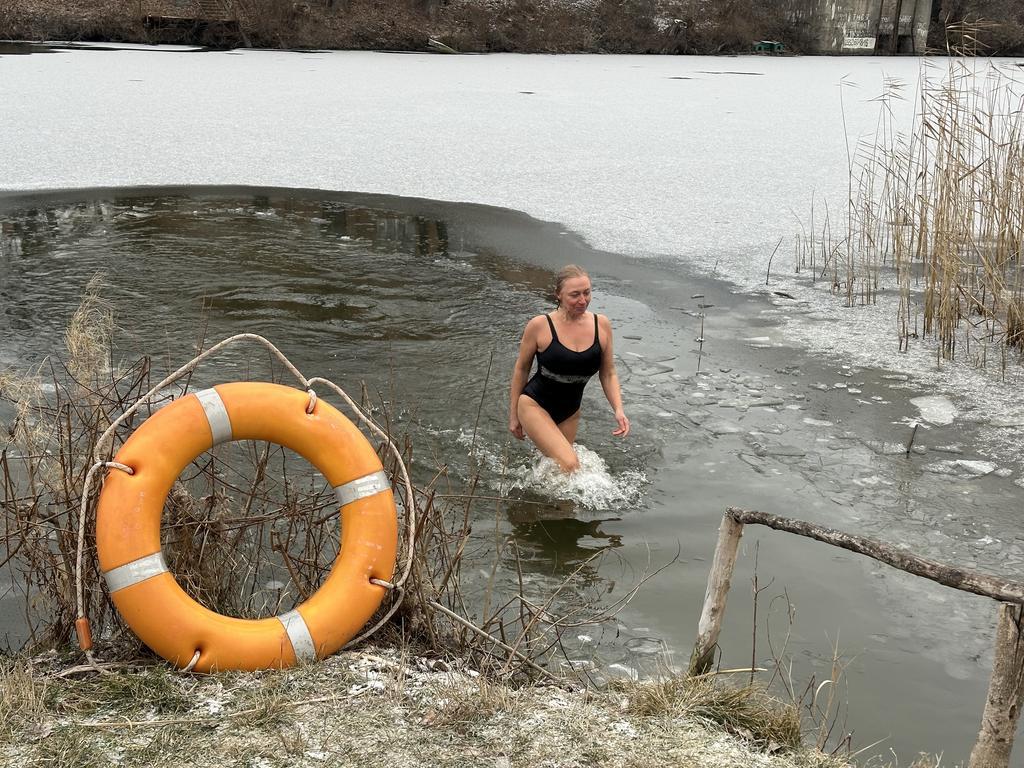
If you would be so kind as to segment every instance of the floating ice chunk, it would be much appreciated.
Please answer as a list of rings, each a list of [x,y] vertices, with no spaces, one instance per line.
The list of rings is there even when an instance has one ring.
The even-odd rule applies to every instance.
[[[647,378],[653,376],[671,372],[674,370],[672,366],[664,365],[646,365],[646,366],[633,369],[632,373],[638,376]]]
[[[852,482],[856,485],[863,487],[891,486],[893,483],[877,475],[873,475],[865,477],[852,479]]]
[[[705,428],[714,435],[719,436],[729,434],[736,434],[744,431],[742,427],[732,422],[720,419],[716,419],[705,424]]]
[[[950,425],[958,414],[957,409],[947,397],[938,395],[931,395],[913,398],[910,401],[919,411],[923,419],[933,424],[940,425]]]
[[[806,455],[806,452],[797,446],[780,444],[766,447],[766,453],[771,456],[794,457],[802,457]]]
[[[996,427],[1019,427],[1024,426],[1024,411],[1019,411],[1014,413],[1006,414],[994,418],[989,421],[989,425]]]
[[[631,653],[640,656],[652,656],[660,654],[666,651],[666,646],[664,641],[655,637],[635,637],[626,641],[625,646]]]
[[[950,475],[967,478],[981,477],[996,471],[995,463],[985,461],[956,459],[939,461],[925,466],[925,471],[939,474]]]
[[[898,455],[906,452],[906,446],[902,443],[868,440],[864,444],[878,455]]]
[[[771,408],[781,406],[785,404],[785,402],[782,398],[765,397],[753,400],[749,402],[749,407],[760,407]]]
[[[802,420],[804,424],[811,426],[824,427],[828,427],[833,426],[833,422],[807,417]]]

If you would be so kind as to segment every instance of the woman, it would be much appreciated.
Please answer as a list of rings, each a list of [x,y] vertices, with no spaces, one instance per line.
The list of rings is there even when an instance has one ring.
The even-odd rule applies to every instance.
[[[579,460],[573,447],[580,419],[580,406],[585,385],[594,374],[598,373],[604,393],[614,412],[618,427],[611,434],[624,437],[629,433],[630,425],[622,407],[620,387],[613,359],[611,325],[607,317],[587,311],[591,300],[591,283],[586,271],[575,265],[567,265],[556,274],[555,293],[557,308],[553,313],[534,317],[526,325],[511,379],[509,429],[517,439],[529,437],[543,454],[551,458],[567,473],[579,470]],[[536,373],[527,382],[534,358],[539,362]]]

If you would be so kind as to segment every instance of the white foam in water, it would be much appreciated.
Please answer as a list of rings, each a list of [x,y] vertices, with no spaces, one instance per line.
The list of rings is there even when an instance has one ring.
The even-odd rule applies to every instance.
[[[626,471],[616,475],[611,474],[604,459],[597,453],[580,444],[574,444],[581,466],[577,472],[566,475],[552,459],[541,456],[531,464],[510,468],[509,475],[510,482],[509,489],[526,489],[554,499],[568,500],[588,509],[602,509],[635,504],[641,496],[641,489],[646,480],[644,473],[637,471]]]
[[[523,464],[507,464],[507,456],[478,440],[474,447],[472,433],[461,430],[456,440],[463,446],[472,447],[476,460],[491,471],[496,489],[503,495],[508,495],[510,491],[525,490],[555,500],[570,501],[586,509],[598,510],[637,505],[642,496],[642,490],[647,481],[645,473],[637,470],[626,470],[617,474],[611,473],[605,461],[599,454],[580,444],[574,444],[581,466],[578,471],[570,475],[563,473],[554,461],[535,452]]]

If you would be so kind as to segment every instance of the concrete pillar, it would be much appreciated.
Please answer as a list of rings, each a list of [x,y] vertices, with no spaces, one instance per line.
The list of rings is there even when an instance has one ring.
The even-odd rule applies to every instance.
[[[867,54],[924,53],[931,18],[932,0],[790,0],[790,19],[803,21],[812,39],[815,53]]]
[[[927,48],[927,42],[929,34],[934,0],[916,0],[913,17],[913,33],[914,53],[919,54],[923,54]]]

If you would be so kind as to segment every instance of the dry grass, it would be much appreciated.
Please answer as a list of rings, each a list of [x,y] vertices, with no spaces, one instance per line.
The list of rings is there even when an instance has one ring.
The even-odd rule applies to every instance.
[[[36,689],[48,691],[32,720],[19,720],[0,744],[0,760],[18,765],[74,764],[101,766],[120,764],[215,766],[226,764],[389,766],[504,764],[510,766],[613,766],[651,768],[668,764],[707,768],[795,768],[799,766],[837,768],[843,764],[815,752],[785,749],[771,753],[742,736],[731,735],[685,713],[675,704],[643,713],[624,703],[648,697],[647,686],[623,685],[613,692],[570,692],[557,688],[532,687],[513,689],[490,682],[473,670],[440,671],[432,660],[373,647],[363,652],[346,652],[309,667],[256,674],[186,675],[150,667],[114,673],[111,680],[54,677],[67,661],[53,656],[19,660],[23,670],[16,686],[24,689],[26,673]],[[686,694],[687,708],[695,707],[693,694]]]
[[[757,685],[735,686],[721,681],[714,675],[694,677],[673,677],[660,681],[632,684],[620,687],[627,695],[626,712],[643,716],[662,715],[681,716],[711,723],[743,738],[761,748],[771,751],[801,749],[801,719],[796,705],[782,703],[767,693],[763,687]]]

